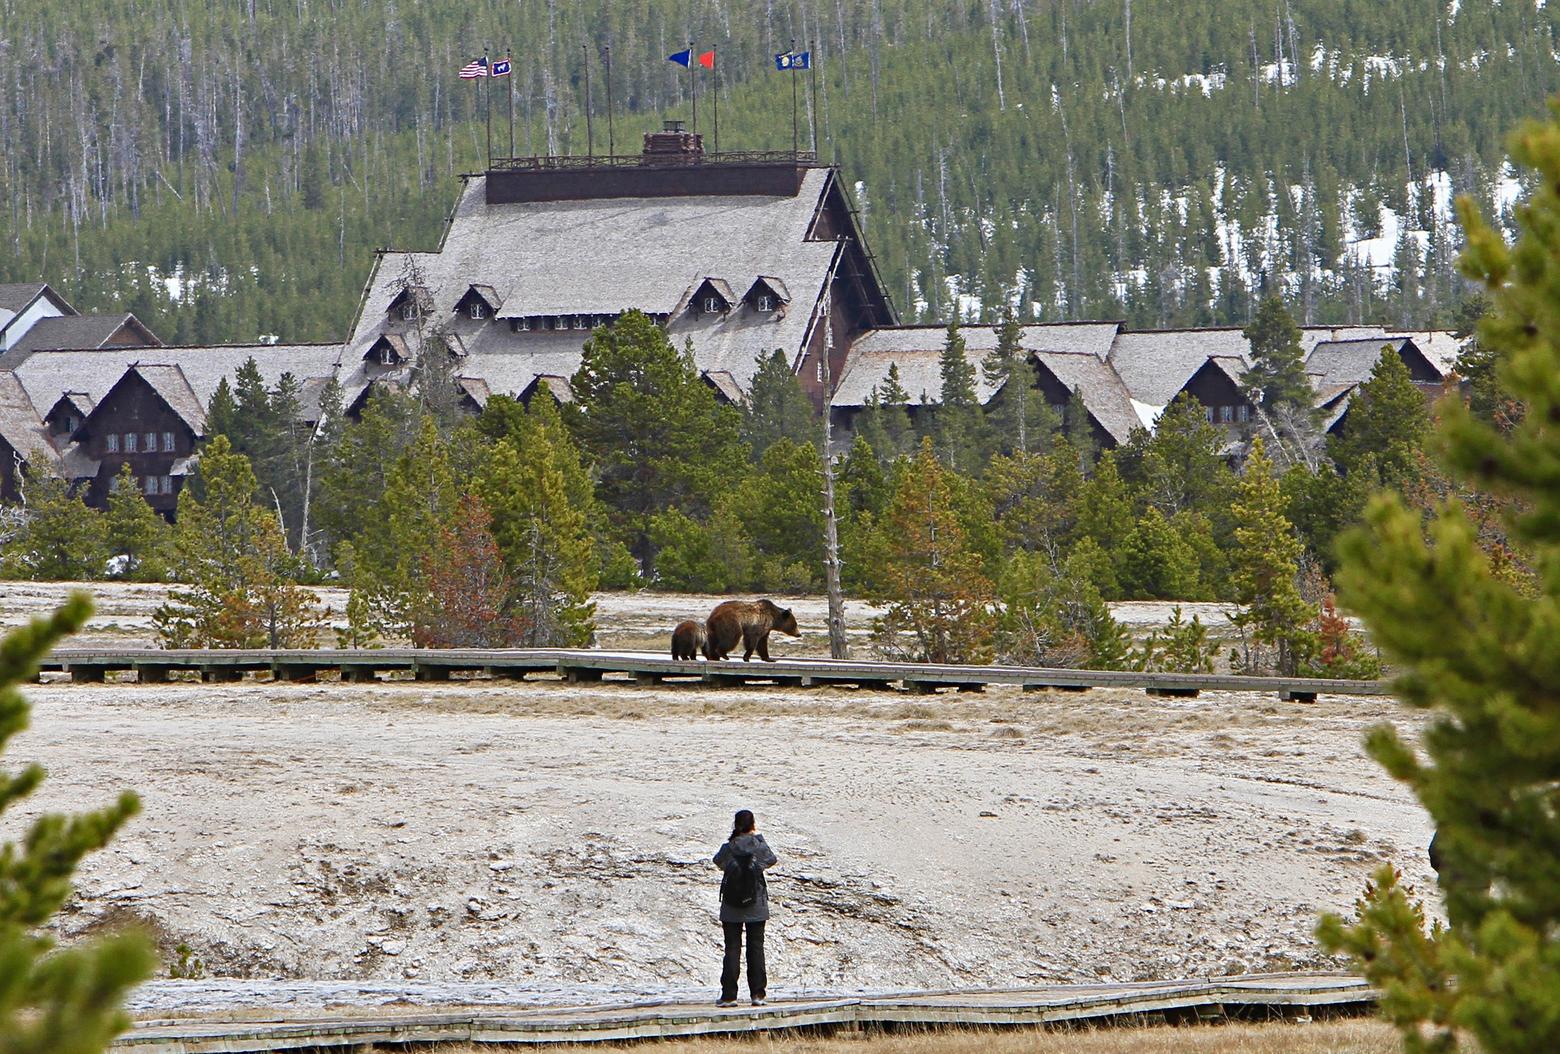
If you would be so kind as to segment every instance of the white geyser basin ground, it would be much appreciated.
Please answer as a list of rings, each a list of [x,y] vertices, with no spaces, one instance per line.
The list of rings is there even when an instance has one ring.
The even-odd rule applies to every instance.
[[[1311,932],[1322,910],[1349,910],[1372,870],[1391,862],[1434,904],[1423,809],[1362,753],[1363,730],[1386,720],[1415,735],[1419,719],[1388,699],[1328,697],[1308,706],[1254,693],[1207,693],[1195,699],[1157,699],[1136,691],[906,695],[885,691],[611,683],[536,682],[37,685],[33,727],[14,741],[6,762],[41,761],[51,777],[0,833],[14,839],[32,810],[90,809],[129,787],[145,806],[108,849],[87,859],[60,929],[66,938],[133,921],[152,927],[170,964],[186,944],[185,967],[206,980],[154,982],[134,997],[138,1016],[247,1008],[574,1003],[689,997],[711,990],[718,974],[717,873],[709,861],[737,808],[752,807],[781,860],[770,876],[772,994],[1021,986],[1070,981],[1141,980],[1339,966],[1318,951]]]

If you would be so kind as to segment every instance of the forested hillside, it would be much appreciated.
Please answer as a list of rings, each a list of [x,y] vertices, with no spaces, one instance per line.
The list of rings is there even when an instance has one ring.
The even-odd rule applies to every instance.
[[[760,11],[717,1],[569,0],[421,4],[397,0],[0,0],[0,178],[7,207],[0,221],[0,280],[48,278],[84,308],[128,307],[169,340],[328,339],[346,330],[376,246],[433,244],[462,172],[479,169],[484,150],[479,88],[455,74],[474,55],[515,51],[516,152],[584,151],[585,57],[591,61],[596,150],[607,147],[601,46],[611,44],[619,153],[664,114],[687,116],[687,75],[663,57],[690,41],[719,48],[722,148],[790,146],[790,82],[768,58],[796,38],[823,60],[814,87],[821,152],[845,164],[893,295],[907,317],[944,318],[954,302],[989,317],[1008,298],[1028,317],[1124,316],[1141,325],[1244,320],[1262,275],[1281,286],[1303,321],[1359,318],[1417,324],[1444,317],[1458,297],[1449,196],[1468,191],[1498,212],[1518,191],[1500,167],[1502,134],[1558,88],[1556,10],[1539,0],[1226,0],[1201,6],[1166,0],[986,0],[953,7],[924,0],[768,1]],[[508,148],[502,81],[494,112],[495,144]],[[701,130],[711,130],[707,93],[701,100]]]

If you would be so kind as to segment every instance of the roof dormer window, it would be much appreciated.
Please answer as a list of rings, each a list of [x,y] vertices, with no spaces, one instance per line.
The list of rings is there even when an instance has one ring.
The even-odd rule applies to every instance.
[[[502,305],[502,300],[492,286],[481,284],[471,284],[455,304],[455,311],[474,320],[480,320],[497,315]]]
[[[738,301],[729,284],[723,279],[712,277],[704,277],[686,294],[683,301],[688,312],[696,317],[708,314],[726,314]]]
[[[408,284],[401,287],[392,299],[388,307],[389,317],[403,321],[416,321],[422,317],[426,308],[432,306],[426,291]]]
[[[789,302],[789,294],[784,282],[777,278],[769,276],[761,276],[756,279],[743,298],[746,304],[754,311],[761,314],[772,314],[778,311]]]
[[[381,334],[370,346],[364,355],[364,361],[388,367],[400,365],[408,358],[406,351],[405,338],[399,334]]]

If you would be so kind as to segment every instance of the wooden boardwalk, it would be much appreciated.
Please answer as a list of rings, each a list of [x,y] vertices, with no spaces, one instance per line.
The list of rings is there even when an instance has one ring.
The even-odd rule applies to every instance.
[[[877,997],[820,998],[780,1001],[761,1008],[716,1009],[711,1003],[641,1002],[602,1006],[388,1013],[286,1020],[143,1022],[111,1048],[124,1054],[191,1054],[360,1049],[372,1044],[417,1045],[456,1042],[479,1044],[577,1044],[812,1028],[1056,1027],[1069,1025],[1215,1021],[1226,1019],[1304,1018],[1366,1012],[1377,996],[1359,977],[1326,974],[1270,974],[1184,981],[1056,986],[1030,989],[908,993]]]
[[[645,684],[679,681],[723,685],[762,682],[806,687],[836,685],[879,688],[899,687],[920,694],[945,689],[976,692],[993,685],[1019,686],[1027,690],[1084,690],[1100,687],[1132,688],[1167,696],[1195,696],[1204,690],[1273,692],[1288,700],[1314,701],[1318,695],[1385,695],[1390,690],[1385,682],[999,666],[941,665],[786,658],[771,663],[679,661],[654,653],[568,649],[524,649],[502,650],[435,649],[168,650],[141,648],[69,648],[57,650],[42,664],[42,670],[67,673],[74,682],[102,682],[109,673],[132,672],[141,683],[167,683],[174,674],[198,674],[203,682],[237,680],[247,673],[268,674],[282,680],[316,680],[324,672],[347,682],[366,682],[397,674],[427,681],[449,680],[456,673],[515,680],[537,675],[561,677],[569,682],[595,682],[611,676]]]

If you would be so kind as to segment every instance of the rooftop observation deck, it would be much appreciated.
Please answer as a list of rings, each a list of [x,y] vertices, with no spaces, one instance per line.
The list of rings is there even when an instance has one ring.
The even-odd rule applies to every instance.
[[[643,151],[630,155],[568,155],[491,158],[486,173],[486,197],[489,204],[625,197],[722,196],[740,195],[792,197],[799,193],[806,170],[821,166],[815,150],[705,152],[702,135],[683,130],[678,122],[669,122],[665,130],[645,134]]]

